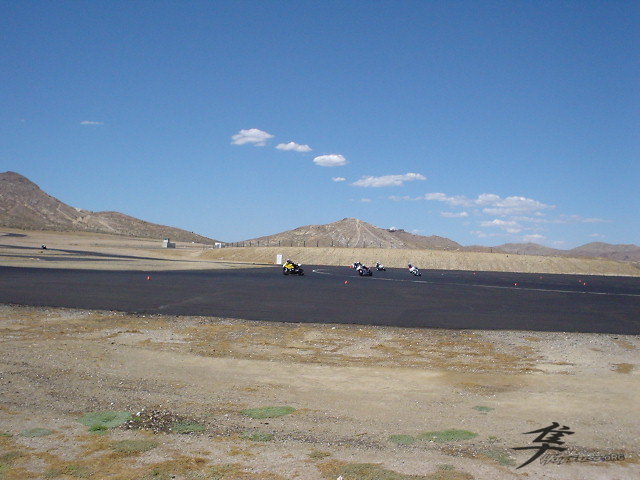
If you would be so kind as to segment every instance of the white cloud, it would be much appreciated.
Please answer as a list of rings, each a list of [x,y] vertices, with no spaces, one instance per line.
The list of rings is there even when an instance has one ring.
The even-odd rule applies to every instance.
[[[313,162],[317,165],[325,167],[331,167],[342,166],[347,164],[347,160],[343,155],[337,154],[330,154],[328,155],[324,155],[318,156],[313,159]]]
[[[418,173],[408,173],[403,175],[389,175],[377,177],[369,176],[365,176],[353,183],[352,185],[362,187],[379,187],[402,186],[405,182],[419,180],[426,180],[426,177]]]
[[[257,129],[254,128],[250,129],[245,129],[241,130],[236,134],[232,136],[232,144],[237,145],[252,144],[255,146],[262,146],[266,145],[266,141],[274,137],[274,136],[264,131]]]
[[[496,195],[480,195],[477,201],[479,205],[489,205],[491,208],[484,208],[483,212],[489,215],[503,216],[514,215],[521,215],[539,212],[542,210],[554,208],[554,206],[548,205],[533,199],[519,196],[511,196],[503,199]]]
[[[361,197],[360,202],[364,203],[368,203],[372,202],[372,200],[368,198],[362,198]]]
[[[447,203],[452,206],[458,206],[469,207],[474,206],[474,201],[471,200],[463,196],[447,196],[446,194],[437,192],[439,193],[428,193],[417,199],[422,199],[432,201],[439,201]]]
[[[310,152],[312,150],[308,145],[304,144],[305,145],[298,144],[294,142],[290,142],[288,143],[282,143],[278,144],[275,148],[286,151],[306,152]]]
[[[558,223],[605,223],[608,221],[603,219],[597,218],[591,218],[583,217],[579,215],[561,215],[559,219]]]
[[[606,238],[606,236],[602,234],[594,233],[595,234],[590,234],[589,237],[596,238]]]
[[[492,233],[488,233],[483,231],[477,230],[476,230],[469,232],[480,238],[484,238],[495,237],[499,236],[502,234]]]
[[[100,126],[104,125],[104,122],[94,121],[90,121],[86,120],[80,122],[80,125],[93,126]]]
[[[522,237],[523,242],[536,242],[541,241],[546,239],[546,237],[540,234],[532,234],[530,235],[526,235]]]
[[[520,224],[514,221],[509,221],[498,219],[493,219],[495,220],[481,222],[480,225],[482,227],[497,227],[509,233],[515,234],[521,232],[523,228]]]
[[[342,182],[346,181],[346,178],[342,177],[333,177],[332,180],[334,182]]]
[[[497,216],[525,215],[527,214],[540,215],[542,210],[555,208],[554,206],[545,204],[536,200],[519,196],[511,196],[503,198],[495,194],[481,194],[475,199],[468,198],[464,196],[449,196],[443,193],[427,193],[421,198],[425,200],[444,202],[453,207],[478,207],[482,208],[482,212],[488,215]]]
[[[465,211],[461,211],[463,212],[441,212],[441,216],[447,218],[461,218],[468,217],[469,213]]]
[[[397,201],[409,201],[413,199],[409,196],[397,196],[393,195],[388,197],[390,200]]]

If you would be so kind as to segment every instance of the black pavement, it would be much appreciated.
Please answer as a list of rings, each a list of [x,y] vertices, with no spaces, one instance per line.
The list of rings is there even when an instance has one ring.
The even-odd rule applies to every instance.
[[[359,277],[355,271],[346,267],[305,267],[306,276],[283,276],[279,267],[220,270],[143,272],[16,268],[0,267],[0,303],[119,311],[148,314],[197,315],[255,320],[294,322],[341,323],[463,329],[493,329],[640,334],[640,278],[592,276],[424,270],[422,277],[413,277],[407,270],[391,269],[385,272],[374,272],[374,277]]]

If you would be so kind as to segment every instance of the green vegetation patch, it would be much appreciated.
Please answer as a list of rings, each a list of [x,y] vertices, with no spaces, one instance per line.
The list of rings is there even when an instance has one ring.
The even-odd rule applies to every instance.
[[[87,478],[92,477],[93,473],[87,466],[74,464],[70,464],[62,468],[51,469],[45,472],[45,478],[51,478],[66,477],[70,476],[76,478]]]
[[[50,435],[54,432],[53,431],[43,428],[33,428],[31,429],[25,430],[21,432],[20,433],[21,436],[31,438],[40,437]]]
[[[411,475],[399,473],[391,470],[386,469],[377,464],[361,463],[352,463],[330,462],[318,466],[326,479],[331,480],[341,476],[346,480],[354,479],[361,480],[473,480],[473,477],[468,473],[452,469],[445,469],[439,468],[436,472],[426,475]]]
[[[195,422],[188,422],[176,422],[171,425],[171,431],[175,433],[182,434],[198,433],[206,430],[206,426]]]
[[[16,459],[23,456],[23,454],[17,451],[11,451],[0,455],[0,479],[4,478],[6,472],[10,470],[11,466]]]
[[[236,464],[222,464],[220,465],[215,465],[210,468],[208,475],[206,478],[210,480],[231,480],[240,477],[242,470],[240,466]]]
[[[94,425],[92,425],[89,429],[90,433],[101,435],[99,434],[104,434],[109,430],[106,426],[98,424]]]
[[[100,412],[90,412],[85,414],[77,420],[85,426],[90,427],[90,431],[96,431],[91,428],[97,428],[104,427],[108,429],[117,427],[124,424],[132,418],[132,416],[129,412],[119,411],[104,411]]]
[[[479,435],[470,431],[454,429],[450,429],[448,430],[427,432],[420,434],[417,438],[418,440],[431,441],[438,443],[454,442],[472,439]]]
[[[296,411],[296,409],[292,407],[288,406],[273,406],[269,407],[265,407],[249,409],[242,410],[240,413],[251,418],[256,419],[272,418],[284,416],[292,413]]]
[[[312,451],[308,454],[309,458],[316,460],[320,460],[328,457],[332,454],[327,452],[317,450],[313,450],[315,451]]]
[[[509,456],[509,454],[502,450],[493,449],[495,450],[488,450],[481,452],[483,455],[488,457],[496,461],[503,466],[514,466],[516,463],[514,459]]]
[[[0,464],[5,464],[9,465],[10,464],[15,460],[23,456],[23,454],[18,451],[11,451],[0,455]]]
[[[408,435],[391,435],[389,438],[390,441],[396,444],[401,445],[408,445],[413,444],[416,442],[416,438],[412,436]]]
[[[492,411],[495,408],[483,406],[474,406],[473,409],[480,412],[485,413]]]
[[[152,450],[158,446],[158,442],[150,440],[122,440],[111,444],[111,449],[117,452],[122,453],[128,454],[143,453]]]
[[[273,434],[266,433],[262,432],[250,431],[246,431],[241,434],[241,438],[246,439],[253,441],[266,442],[273,440]]]

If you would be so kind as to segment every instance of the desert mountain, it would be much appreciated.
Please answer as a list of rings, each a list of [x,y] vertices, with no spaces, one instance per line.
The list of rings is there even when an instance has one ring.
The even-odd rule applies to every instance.
[[[640,262],[640,247],[632,244],[619,244],[615,245],[601,242],[593,242],[567,251],[567,254],[571,256],[588,257],[598,257],[621,261]]]
[[[215,240],[176,228],[147,222],[118,212],[93,212],[72,207],[47,194],[27,178],[15,172],[0,173],[0,226],[20,229],[37,230],[77,231],[116,234],[147,238],[162,238],[167,237],[177,241],[207,243],[213,243]]]
[[[241,242],[245,245],[260,246],[280,246],[363,247],[418,249],[432,249],[439,250],[506,253],[525,255],[581,257],[598,257],[621,261],[640,262],[640,247],[633,245],[614,245],[603,243],[592,243],[570,250],[563,250],[546,247],[535,243],[510,243],[492,247],[480,246],[462,246],[456,242],[445,237],[416,235],[400,229],[384,229],[355,218],[346,218],[339,221],[322,225],[309,225],[272,235],[255,238]]]
[[[547,247],[533,243],[515,244],[506,244],[495,247],[493,247],[493,251],[529,255],[552,256],[579,257],[602,258],[613,260],[629,262],[640,262],[640,247],[632,244],[626,245],[616,245],[600,242],[594,242],[569,250],[560,250]]]
[[[534,243],[507,243],[493,248],[494,251],[498,251],[506,253],[510,253],[528,255],[551,256],[562,256],[567,255],[567,251],[547,247]]]
[[[383,229],[354,218],[346,218],[339,221],[322,225],[309,225],[272,235],[252,239],[244,242],[246,244],[270,246],[310,246],[363,247],[425,249],[455,250],[461,248],[460,244],[446,238],[437,236],[423,236],[412,234],[400,229]]]

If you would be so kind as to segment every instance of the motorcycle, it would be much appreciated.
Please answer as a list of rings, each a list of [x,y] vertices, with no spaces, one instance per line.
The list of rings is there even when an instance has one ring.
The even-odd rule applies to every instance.
[[[304,271],[301,267],[301,265],[290,263],[283,265],[283,275],[297,275],[302,276],[304,275]]]
[[[362,276],[372,276],[372,272],[370,268],[366,266],[361,264],[357,270],[359,275]]]
[[[410,273],[411,273],[415,276],[421,276],[421,274],[418,268],[414,266],[410,265],[409,264],[409,269]]]
[[[386,269],[383,265],[378,262],[377,261],[375,267],[377,271],[386,271]]]

